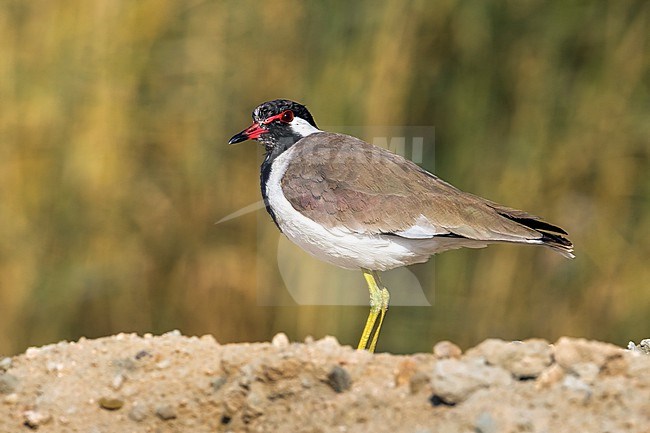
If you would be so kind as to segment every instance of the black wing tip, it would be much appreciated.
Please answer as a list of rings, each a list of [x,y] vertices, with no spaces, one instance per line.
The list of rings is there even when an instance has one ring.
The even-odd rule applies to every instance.
[[[542,232],[549,232],[553,234],[568,235],[566,231],[560,227],[546,222],[542,220],[535,217],[519,217],[508,214],[509,213],[499,212],[499,214],[511,220],[521,224],[532,229]]]
[[[516,216],[503,212],[499,212],[502,216],[536,231],[541,234],[541,243],[568,258],[574,258],[572,242],[567,238],[568,234],[565,230],[555,225],[546,222],[538,218],[530,216]]]
[[[551,248],[555,251],[561,254],[565,257],[573,259],[575,256],[573,253],[573,243],[569,239],[557,234],[550,233],[544,232],[540,232],[542,236],[541,240],[542,244]]]
[[[540,232],[542,235],[541,241],[546,244],[555,244],[559,246],[568,248],[572,249],[573,245],[571,241],[567,238],[563,236],[552,233]]]

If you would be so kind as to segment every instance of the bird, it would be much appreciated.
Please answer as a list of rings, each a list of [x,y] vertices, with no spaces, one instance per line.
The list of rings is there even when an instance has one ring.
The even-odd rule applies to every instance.
[[[370,293],[370,311],[357,348],[374,353],[391,295],[380,279],[379,272],[426,261],[434,254],[463,247],[480,248],[496,243],[514,243],[544,246],[568,258],[574,258],[573,247],[566,231],[529,213],[508,207],[460,190],[404,157],[349,135],[319,130],[312,115],[304,105],[287,99],[276,99],[261,104],[252,111],[253,124],[229,139],[229,145],[253,139],[264,146],[265,153],[260,172],[261,192],[266,210],[279,229],[287,238],[313,256],[341,268],[361,270]]]

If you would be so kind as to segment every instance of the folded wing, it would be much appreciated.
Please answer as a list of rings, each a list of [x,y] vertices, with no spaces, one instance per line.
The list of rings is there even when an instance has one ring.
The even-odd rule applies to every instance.
[[[525,212],[505,207],[457,189],[403,157],[350,136],[323,132],[310,135],[294,145],[292,159],[282,179],[282,190],[287,199],[297,211],[328,228],[346,228],[355,233],[390,235],[413,239],[429,239],[437,236],[456,237],[488,242],[518,242],[543,244],[552,248],[567,257],[572,257],[572,245],[564,230]]]

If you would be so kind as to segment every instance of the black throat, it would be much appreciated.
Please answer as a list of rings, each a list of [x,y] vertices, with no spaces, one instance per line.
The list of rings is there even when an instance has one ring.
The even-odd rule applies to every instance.
[[[268,187],[268,181],[271,173],[272,165],[276,158],[294,144],[285,143],[284,145],[278,144],[271,146],[265,146],[266,152],[265,157],[261,165],[260,180],[261,191],[266,210],[269,214],[280,231],[282,231],[276,219],[276,216],[269,203],[267,191]]]

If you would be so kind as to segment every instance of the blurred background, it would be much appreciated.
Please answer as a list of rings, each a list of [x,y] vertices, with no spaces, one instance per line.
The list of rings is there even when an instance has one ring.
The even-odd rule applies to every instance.
[[[435,126],[435,154],[426,148],[422,165],[462,189],[541,216],[569,231],[578,255],[572,262],[541,248],[503,246],[447,252],[429,263],[411,267],[433,306],[391,308],[377,350],[397,352],[429,351],[436,340],[449,339],[466,348],[488,337],[511,339],[542,337],[552,341],[562,335],[581,336],[622,344],[650,336],[650,5],[645,1],[600,2],[443,0],[330,2],[141,0],[47,1],[0,1],[0,354],[15,354],[32,345],[123,332],[158,333],[177,328],[189,335],[213,334],[220,343],[267,340],[281,330],[294,340],[335,334],[344,344],[356,344],[366,318],[367,306],[303,306],[284,294],[275,302],[259,302],[260,288],[284,289],[277,258],[279,234],[263,209],[216,225],[221,218],[259,200],[260,149],[253,143],[227,147],[227,139],[251,123],[250,111],[262,101],[282,97],[306,103],[321,127],[368,126],[368,140],[377,126]],[[335,268],[298,275],[303,287],[321,286]],[[367,290],[359,272],[348,291],[365,298]],[[312,259],[301,253],[294,265]]]

